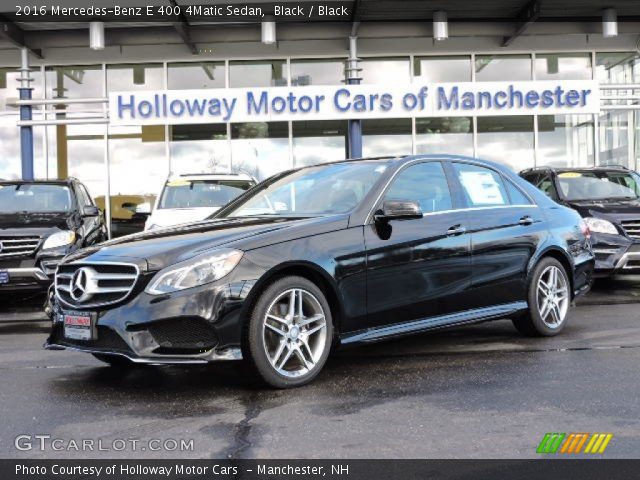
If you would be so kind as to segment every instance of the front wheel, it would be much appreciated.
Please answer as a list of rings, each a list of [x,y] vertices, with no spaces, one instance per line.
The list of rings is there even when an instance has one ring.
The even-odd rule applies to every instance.
[[[571,299],[570,283],[565,269],[561,263],[553,258],[545,258],[536,266],[531,276],[528,289],[528,300],[529,308],[526,313],[513,320],[514,325],[519,332],[528,336],[553,336],[559,334],[566,325]]]
[[[287,388],[300,386],[313,380],[319,373],[327,360],[331,346],[333,331],[332,317],[329,305],[323,292],[312,282],[303,277],[287,276],[279,279],[269,285],[259,297],[254,307],[243,337],[243,356],[248,362],[249,366],[261,381],[275,388]]]

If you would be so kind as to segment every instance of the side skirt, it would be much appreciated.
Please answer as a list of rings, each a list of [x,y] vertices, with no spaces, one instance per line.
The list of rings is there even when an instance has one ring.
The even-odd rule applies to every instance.
[[[358,343],[368,343],[403,335],[461,325],[482,322],[488,320],[502,318],[511,314],[528,309],[527,301],[519,301],[506,304],[471,310],[445,315],[395,324],[347,333],[340,337],[341,344],[346,345]]]

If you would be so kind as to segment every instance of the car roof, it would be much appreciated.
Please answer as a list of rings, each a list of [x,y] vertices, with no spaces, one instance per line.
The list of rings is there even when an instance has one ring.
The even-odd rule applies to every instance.
[[[539,171],[543,172],[546,171],[550,171],[559,173],[566,172],[580,172],[607,171],[626,172],[630,172],[631,170],[625,166],[619,165],[599,165],[601,166],[577,167],[537,167],[523,170],[519,173],[526,173]]]
[[[171,175],[168,181],[185,180],[237,180],[256,181],[251,175],[244,173],[217,173],[213,174],[203,173],[198,173],[196,174],[185,174]]]
[[[4,179],[0,179],[0,184],[9,185],[14,184],[20,184],[24,185],[33,184],[47,184],[64,185],[68,185],[72,183],[76,179],[46,179],[24,180],[20,179],[14,180]]]

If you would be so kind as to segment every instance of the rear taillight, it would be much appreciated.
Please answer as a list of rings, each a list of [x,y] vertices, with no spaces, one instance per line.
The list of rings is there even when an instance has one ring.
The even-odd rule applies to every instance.
[[[583,218],[580,221],[580,227],[583,234],[587,239],[590,239],[591,235],[591,233],[590,229],[588,225]]]

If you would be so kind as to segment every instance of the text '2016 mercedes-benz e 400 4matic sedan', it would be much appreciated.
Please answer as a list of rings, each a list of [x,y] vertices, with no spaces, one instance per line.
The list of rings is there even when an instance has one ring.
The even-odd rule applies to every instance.
[[[134,363],[198,363],[243,358],[257,378],[274,387],[293,387],[309,382],[321,371],[332,347],[380,340],[409,333],[500,318],[511,318],[519,331],[528,335],[552,336],[563,330],[572,298],[589,289],[594,261],[587,227],[576,212],[558,204],[512,172],[496,164],[468,158],[441,155],[367,159],[332,163],[280,173],[249,190],[205,221],[128,236],[76,252],[65,259],[56,270],[53,329],[45,347],[52,349],[67,348],[88,352],[107,363],[120,367]]]

